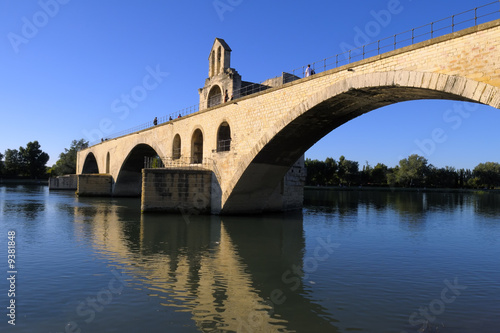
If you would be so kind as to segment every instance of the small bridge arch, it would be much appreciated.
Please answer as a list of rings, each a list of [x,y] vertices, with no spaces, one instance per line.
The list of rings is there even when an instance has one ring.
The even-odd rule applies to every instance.
[[[85,158],[85,162],[84,162],[82,170],[82,174],[95,174],[99,173],[99,169],[97,161],[95,155],[91,152],[89,152]]]
[[[151,146],[145,143],[141,143],[132,148],[127,156],[121,164],[121,166],[117,174],[113,192],[115,196],[140,196],[142,189],[142,170],[144,167],[144,161],[145,157],[154,157],[159,156],[158,152]]]

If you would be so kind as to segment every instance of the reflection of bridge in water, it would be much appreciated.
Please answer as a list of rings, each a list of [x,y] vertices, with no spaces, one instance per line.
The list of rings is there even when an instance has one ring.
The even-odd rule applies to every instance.
[[[104,203],[100,206],[94,204],[90,207],[75,207],[75,228],[86,238],[94,241],[93,246],[125,267],[126,274],[142,281],[149,294],[160,299],[163,306],[170,306],[189,313],[198,328],[204,331],[276,332],[290,330],[307,331],[309,323],[314,322],[331,332],[336,332],[335,321],[322,306],[314,303],[307,297],[301,281],[305,242],[301,214],[293,215],[239,219],[208,216],[191,216],[187,219],[180,215],[132,215],[141,219],[140,226],[129,228],[124,221],[130,221],[131,211]]]

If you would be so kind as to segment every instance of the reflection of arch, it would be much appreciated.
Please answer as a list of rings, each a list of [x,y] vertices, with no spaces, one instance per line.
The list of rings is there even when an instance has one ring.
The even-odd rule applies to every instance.
[[[175,159],[180,159],[181,155],[181,139],[179,134],[176,134],[173,140],[172,153],[172,158]]]
[[[191,153],[191,162],[195,164],[202,163],[203,159],[203,135],[201,130],[200,129],[196,129],[193,134],[192,136]]]
[[[99,170],[97,162],[95,157],[93,153],[89,153],[86,158],[85,161],[82,171],[82,174],[95,174],[99,173]]]
[[[222,100],[222,92],[221,88],[217,85],[214,85],[210,90],[208,97],[208,102],[207,107],[210,107],[215,106],[221,104]]]
[[[498,101],[494,95],[500,96],[500,88],[462,77],[427,72],[391,71],[356,75],[336,82],[312,95],[287,111],[286,115],[276,121],[274,126],[270,126],[270,130],[262,135],[248,155],[241,159],[243,163],[236,170],[222,196],[223,213],[229,214],[233,211],[241,213],[238,207],[245,207],[250,212],[260,212],[266,205],[266,201],[292,165],[316,142],[339,126],[361,115],[384,106],[410,100],[441,99],[478,102],[499,108]],[[248,193],[259,193],[251,203],[248,199]]]
[[[145,157],[154,157],[158,156],[157,152],[150,146],[146,144],[139,144],[132,149],[122,165],[115,183],[114,194],[120,196],[137,196],[141,194],[142,186],[142,170],[144,166]]]
[[[106,173],[109,174],[110,172],[110,154],[108,151],[106,159]]]
[[[231,139],[231,133],[229,124],[225,121],[219,126],[217,133],[217,152],[230,151]]]

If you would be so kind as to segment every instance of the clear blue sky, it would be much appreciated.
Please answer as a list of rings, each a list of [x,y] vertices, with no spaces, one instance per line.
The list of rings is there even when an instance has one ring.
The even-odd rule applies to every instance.
[[[354,45],[357,33],[376,21],[373,15],[394,5],[397,10],[369,38],[373,41],[491,2],[487,0],[464,0],[444,1],[426,0],[340,1],[310,0],[306,1],[218,0],[179,1],[139,0],[124,1],[120,0],[44,0],[38,1],[0,0],[0,122],[0,152],[25,146],[29,141],[38,140],[43,150],[50,155],[49,165],[55,163],[60,153],[70,146],[72,140],[83,138],[90,140],[89,133],[104,129],[109,135],[198,103],[198,91],[208,74],[208,53],[216,36],[225,39],[232,49],[232,65],[246,81],[258,82],[304,65],[342,52],[342,43]],[[307,152],[306,157],[316,159],[344,156],[348,159],[373,165],[380,162],[393,167],[401,159],[420,149],[416,142],[428,142],[434,129],[441,128],[447,138],[421,154],[438,167],[449,166],[472,168],[480,162],[500,161],[498,125],[500,121],[500,111],[493,108],[449,101],[419,101],[397,104],[371,112],[348,123],[329,134]],[[127,113],[117,112],[121,96],[142,85],[148,71],[159,71],[158,82],[149,82],[152,89]],[[461,123],[445,121],[446,112],[455,108],[465,110]]]

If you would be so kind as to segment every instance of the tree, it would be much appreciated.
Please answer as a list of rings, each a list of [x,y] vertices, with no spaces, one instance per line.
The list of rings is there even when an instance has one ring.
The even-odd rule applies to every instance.
[[[394,168],[388,168],[386,175],[387,181],[388,184],[392,187],[396,186],[397,184],[397,176],[399,172],[399,166],[395,166]]]
[[[325,159],[325,172],[326,184],[331,186],[337,183],[338,183],[338,179],[337,175],[338,165],[336,161],[332,158],[329,157]]]
[[[396,182],[404,186],[420,186],[425,183],[425,180],[428,169],[427,163],[427,159],[423,157],[416,154],[412,154],[408,158],[400,160],[399,165],[399,169],[396,175]]]
[[[20,155],[19,151],[15,149],[7,149],[5,152],[5,160],[4,164],[5,170],[5,174],[9,176],[15,176],[22,175],[24,172],[24,164]]]
[[[476,166],[473,171],[474,176],[476,185],[483,186],[488,188],[492,188],[500,185],[500,164],[495,162],[487,162],[485,163],[481,163]]]
[[[4,171],[4,165],[3,158],[4,156],[1,152],[0,154],[0,176],[3,175]]]
[[[46,168],[46,164],[49,159],[49,155],[41,150],[41,147],[38,141],[34,141],[27,144],[26,148],[20,147],[19,150],[19,154],[23,162],[24,166],[24,174],[32,178],[37,178],[45,176],[47,172]]]
[[[464,187],[470,185],[470,182],[473,177],[473,174],[471,170],[469,169],[463,169],[463,168],[458,171],[459,177],[459,185],[460,187]]]
[[[337,170],[337,165],[336,161],[332,158],[326,158],[325,162],[317,160],[306,159],[305,164],[307,169],[307,173],[306,184],[315,186],[319,185],[323,186],[328,185],[333,185],[336,179],[335,174]]]
[[[378,184],[385,184],[387,183],[387,179],[388,167],[382,163],[378,163],[372,170],[372,176],[371,174],[372,181],[373,183]]]
[[[55,175],[76,174],[76,166],[77,152],[88,147],[90,142],[84,140],[83,138],[79,140],[73,140],[69,149],[65,148],[65,152],[61,153],[57,162],[52,168],[52,170]]]
[[[364,164],[362,170],[359,174],[360,182],[362,184],[367,184],[372,182],[372,176],[373,168],[369,165],[368,161],[365,161],[365,166]]]
[[[444,168],[436,168],[431,163],[428,167],[426,182],[427,185],[436,187],[445,188],[456,188],[459,184],[459,174],[455,168],[447,166]]]
[[[358,162],[348,160],[347,161],[343,155],[339,158],[338,169],[338,176],[341,184],[346,183],[350,186],[352,182],[355,182],[359,175],[359,166]]]

